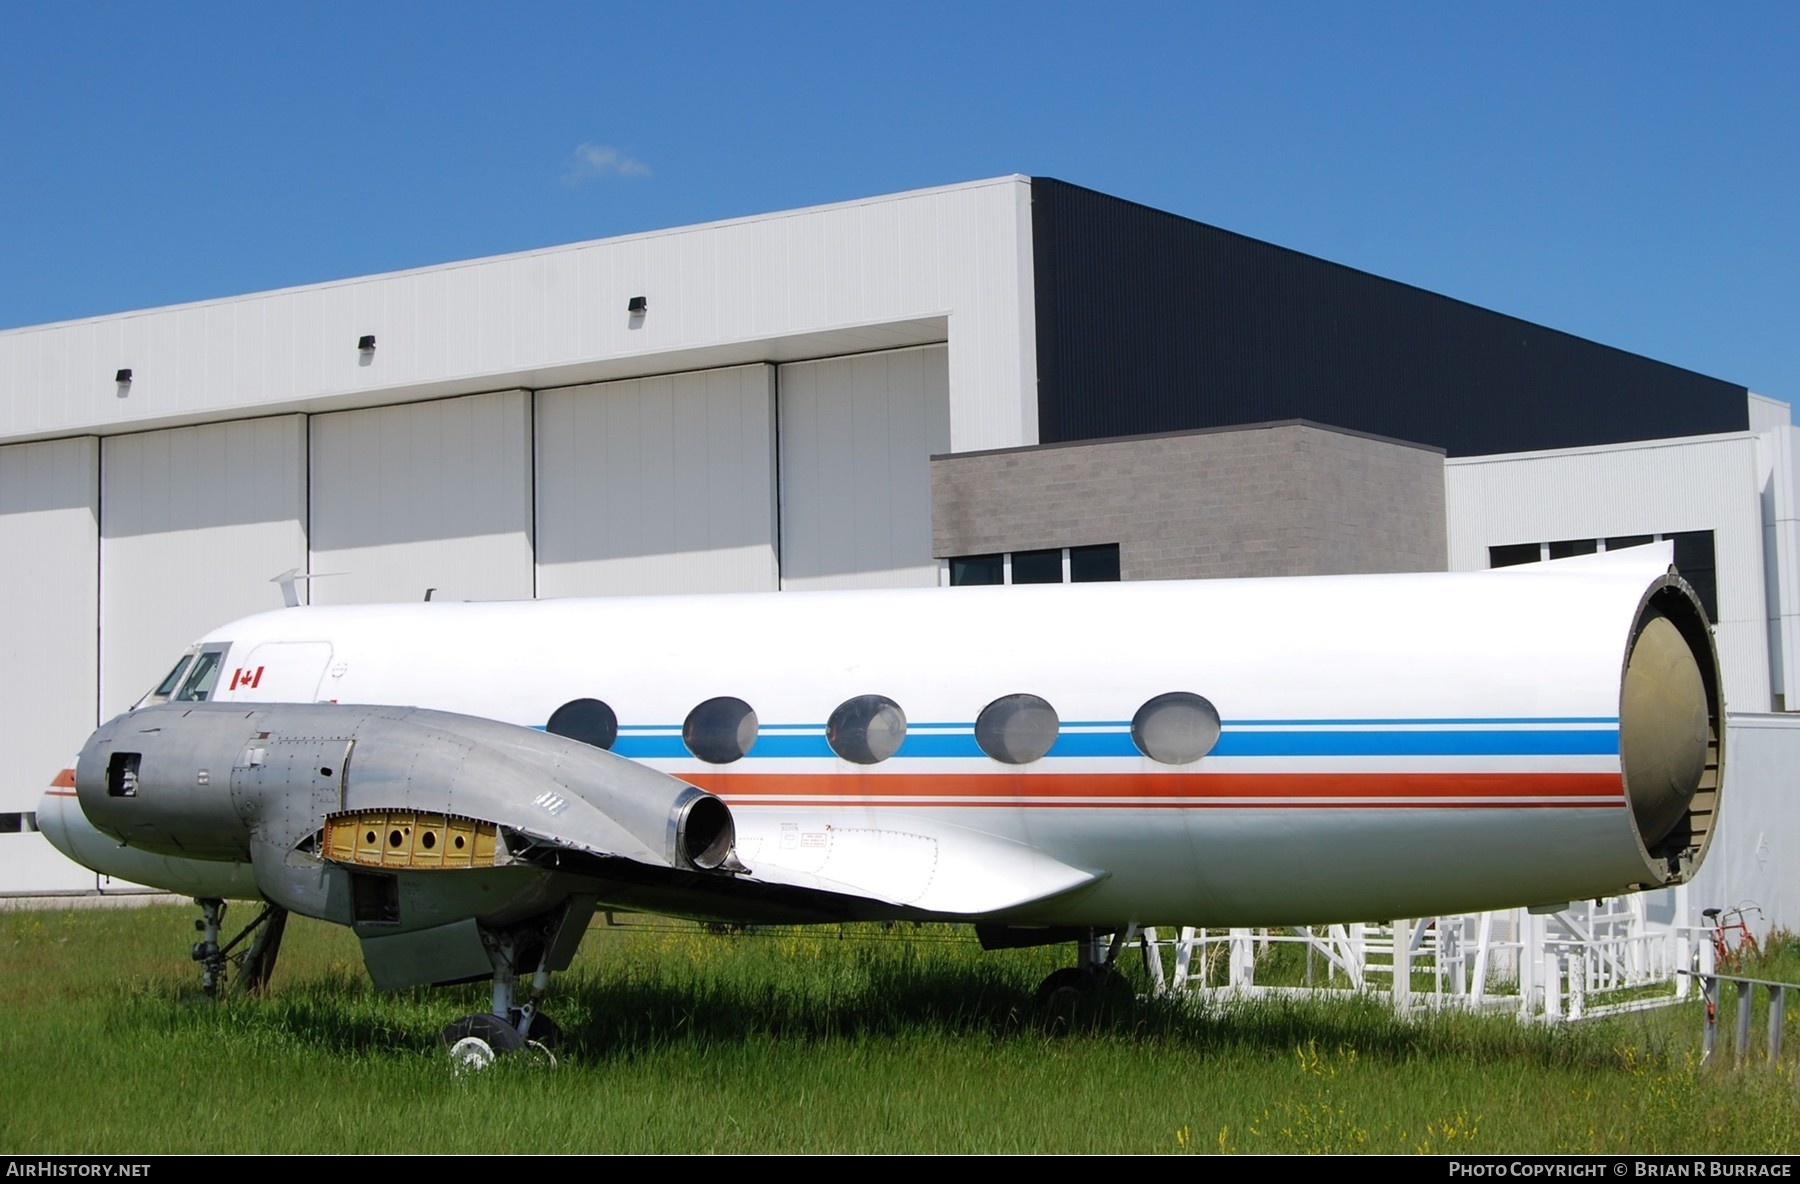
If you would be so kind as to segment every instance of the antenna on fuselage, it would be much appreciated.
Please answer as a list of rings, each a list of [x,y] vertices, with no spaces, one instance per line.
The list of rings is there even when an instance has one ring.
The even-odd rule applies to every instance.
[[[348,573],[304,573],[295,567],[271,578],[270,582],[280,584],[285,607],[299,607],[301,603],[297,586],[300,582],[346,574]]]

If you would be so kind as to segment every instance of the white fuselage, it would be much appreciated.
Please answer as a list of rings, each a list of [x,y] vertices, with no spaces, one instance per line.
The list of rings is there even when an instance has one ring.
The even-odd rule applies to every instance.
[[[1560,901],[1656,882],[1623,785],[1620,751],[1621,674],[1647,590],[1667,561],[1651,553],[1634,562],[1483,573],[862,592],[299,608],[250,617],[208,635],[196,649],[221,655],[210,701],[413,705],[543,729],[564,703],[597,699],[617,718],[615,752],[721,795],[736,817],[739,855],[753,876],[856,893],[927,913],[1045,924],[1290,924],[1403,916]],[[1199,759],[1171,764],[1141,752],[1132,721],[1146,702],[1171,693],[1205,697],[1221,721],[1216,743]],[[987,705],[1016,694],[1039,697],[1056,712],[1055,741],[1042,757],[1017,765],[992,758],[978,742],[977,723]],[[905,736],[891,756],[870,764],[843,759],[826,733],[834,711],[857,696],[882,696],[904,711]],[[742,700],[756,715],[749,751],[726,764],[696,759],[682,738],[691,711],[716,696]]]

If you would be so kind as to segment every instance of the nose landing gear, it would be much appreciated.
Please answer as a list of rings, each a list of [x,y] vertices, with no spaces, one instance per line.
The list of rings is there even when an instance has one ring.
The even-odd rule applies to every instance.
[[[191,956],[201,967],[201,989],[209,997],[216,997],[226,984],[228,962],[233,964],[241,989],[259,994],[266,989],[274,968],[284,933],[289,910],[270,903],[235,937],[221,947],[219,939],[227,906],[223,899],[201,898],[196,900],[204,915],[193,923],[202,938],[192,947]],[[233,951],[254,932],[255,937],[247,951],[234,955]]]

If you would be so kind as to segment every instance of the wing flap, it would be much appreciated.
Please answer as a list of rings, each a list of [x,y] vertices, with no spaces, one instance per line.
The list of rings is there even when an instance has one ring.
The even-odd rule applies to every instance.
[[[1105,874],[1075,867],[1035,849],[989,835],[955,829],[931,833],[852,827],[830,827],[804,834],[785,828],[780,836],[740,835],[739,852],[753,882],[809,889],[865,898],[936,914],[974,917],[1001,913],[1097,884]]]

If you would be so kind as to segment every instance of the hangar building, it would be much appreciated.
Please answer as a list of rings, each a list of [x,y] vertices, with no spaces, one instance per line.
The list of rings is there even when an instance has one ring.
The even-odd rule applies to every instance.
[[[0,688],[0,894],[95,887],[32,831],[37,797],[94,726],[137,700],[193,638],[223,622],[282,603],[273,576],[298,571],[312,603],[505,598],[1477,568],[1667,536],[1714,609],[1731,707],[1784,737],[1800,671],[1799,453],[1786,406],[1728,383],[1053,179],[1009,177],[270,292],[0,332],[0,652],[16,675]]]

